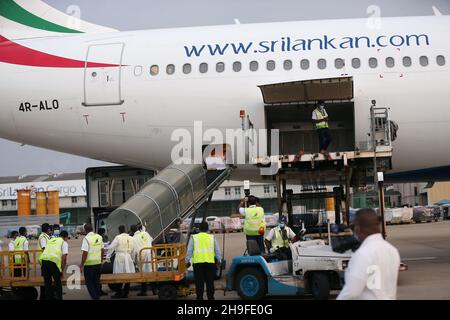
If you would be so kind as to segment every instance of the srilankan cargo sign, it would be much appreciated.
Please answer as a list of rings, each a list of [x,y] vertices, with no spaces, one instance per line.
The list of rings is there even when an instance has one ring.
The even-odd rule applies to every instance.
[[[58,190],[61,197],[86,196],[86,185],[85,180],[73,180],[69,181],[31,182],[22,183],[18,183],[4,184],[0,185],[0,200],[13,200],[17,199],[17,190],[24,189],[28,189],[32,190],[31,196],[34,197],[36,192],[54,191]]]

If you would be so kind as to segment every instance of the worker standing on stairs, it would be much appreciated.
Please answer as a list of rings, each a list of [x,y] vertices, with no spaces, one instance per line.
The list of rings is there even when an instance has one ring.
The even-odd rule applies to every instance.
[[[135,273],[135,269],[132,257],[132,253],[134,249],[134,244],[133,237],[126,233],[126,229],[124,225],[120,225],[118,229],[120,233],[115,238],[108,248],[108,252],[106,257],[106,261],[109,262],[112,255],[115,251],[115,256],[113,268],[113,274]],[[125,283],[116,294],[111,297],[114,299],[127,298],[129,291],[130,287],[130,283]]]
[[[45,300],[62,300],[62,281],[61,281],[66,264],[68,252],[68,245],[67,243],[68,235],[67,231],[61,231],[60,235],[49,240],[45,249],[40,256],[39,260],[41,264],[43,277],[44,277],[45,289]]]
[[[239,207],[239,212],[244,218],[244,231],[247,240],[255,240],[258,244],[261,253],[265,252],[264,244],[265,222],[265,217],[264,210],[261,206],[257,206],[257,197],[250,195],[247,200],[248,206],[246,208],[245,198],[241,200]]]
[[[325,108],[325,104],[323,100],[319,100],[317,105],[315,109],[313,110],[312,115],[312,120],[318,134],[319,142],[320,153],[325,154],[328,147],[332,141],[328,121],[329,117]]]

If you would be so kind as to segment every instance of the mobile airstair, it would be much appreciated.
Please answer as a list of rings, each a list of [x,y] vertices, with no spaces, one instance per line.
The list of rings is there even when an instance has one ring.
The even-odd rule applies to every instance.
[[[203,204],[211,199],[213,193],[225,180],[229,179],[232,171],[232,167],[227,167],[222,170],[207,170],[201,165],[191,165],[185,164],[179,165],[171,164],[146,183],[141,190],[109,215],[106,221],[107,232],[110,237],[117,235],[119,226],[123,225],[129,230],[130,225],[140,225],[144,226],[151,236],[155,239],[162,237],[165,238],[165,234],[174,224],[179,219],[183,220],[195,213]]]

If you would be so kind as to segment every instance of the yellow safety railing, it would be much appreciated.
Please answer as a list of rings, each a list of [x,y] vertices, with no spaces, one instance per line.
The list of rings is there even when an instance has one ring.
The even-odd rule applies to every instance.
[[[29,250],[27,251],[0,251],[0,281],[8,280],[10,281],[27,280],[31,277],[34,277],[40,275],[40,271],[39,256],[42,252],[41,250]]]
[[[180,274],[184,274],[187,270],[185,262],[186,252],[186,245],[179,243],[175,244],[160,244],[149,247],[142,248],[139,252],[139,271],[142,275],[145,269],[149,272],[172,271],[175,273]]]

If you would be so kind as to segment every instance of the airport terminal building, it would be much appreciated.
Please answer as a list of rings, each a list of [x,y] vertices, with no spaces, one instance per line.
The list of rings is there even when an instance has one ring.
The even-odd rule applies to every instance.
[[[59,208],[61,224],[81,224],[90,220],[91,214],[114,210],[133,195],[155,174],[150,170],[119,167],[88,168],[88,180],[85,173],[64,173],[41,175],[27,175],[8,177],[0,177],[0,217],[18,216],[17,190],[26,189],[31,190],[31,215],[36,215],[36,192],[59,191]],[[415,205],[423,205],[432,204],[442,198],[450,198],[450,182],[440,182],[431,186],[423,183],[392,185],[386,187],[386,206]],[[239,201],[245,196],[243,182],[230,180],[223,183],[213,195],[212,202],[207,206],[208,216],[228,216],[237,212]],[[275,214],[278,210],[276,198],[277,194],[276,184],[270,183],[251,183],[251,193],[259,198],[266,212]],[[363,192],[353,192],[353,207],[361,207],[369,204],[377,197],[374,191],[367,190]],[[305,186],[287,186],[297,192],[302,192]]]

